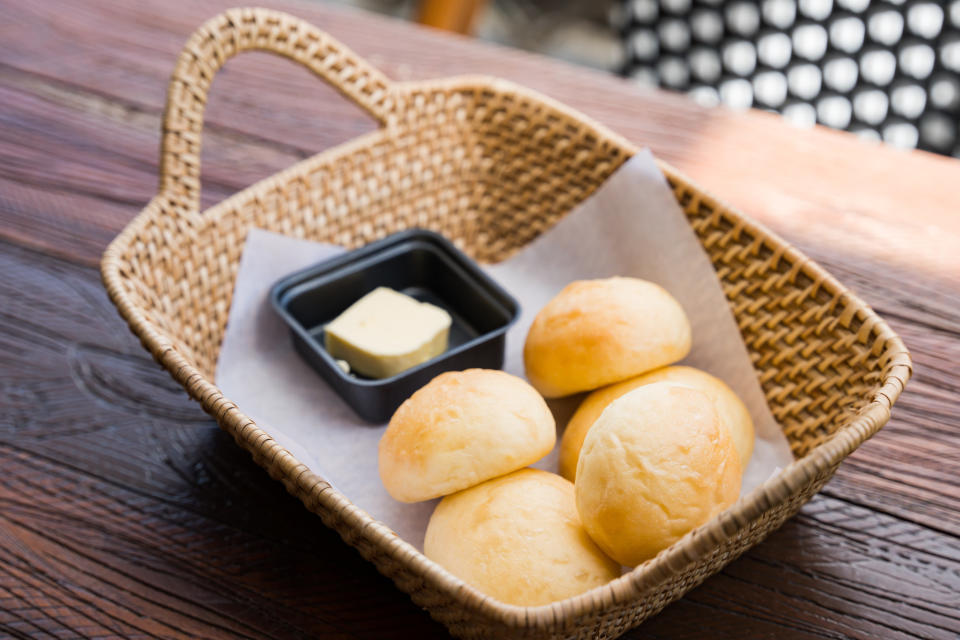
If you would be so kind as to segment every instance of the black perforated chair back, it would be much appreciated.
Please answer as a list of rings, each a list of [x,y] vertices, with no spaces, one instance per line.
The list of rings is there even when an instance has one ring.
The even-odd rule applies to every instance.
[[[950,2],[875,0],[630,0],[621,4],[615,18],[627,51],[624,73],[643,83],[686,92],[703,104],[725,104],[734,108],[755,107],[779,112],[795,123],[806,125],[816,122],[908,148],[918,148],[960,157],[960,0]]]

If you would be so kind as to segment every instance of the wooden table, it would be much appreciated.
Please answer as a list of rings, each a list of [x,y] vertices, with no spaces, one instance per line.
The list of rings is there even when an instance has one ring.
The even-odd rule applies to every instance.
[[[156,189],[158,134],[167,78],[185,38],[200,22],[234,3],[230,0],[111,0],[23,2],[0,2],[0,454],[0,636],[11,638],[149,636],[173,638],[440,637],[445,632],[268,477],[151,360],[128,333],[100,286],[97,264],[104,246],[139,210]],[[398,80],[478,72],[506,76],[579,109],[654,152],[791,240],[872,304],[905,340],[917,364],[914,378],[883,431],[849,458],[826,489],[779,532],[629,636],[637,638],[956,638],[960,632],[960,295],[960,162],[869,145],[844,134],[791,129],[772,116],[703,110],[677,96],[640,89],[610,76],[365,14],[292,1],[268,4],[300,15],[329,31]],[[298,67],[266,55],[251,54],[230,63],[216,81],[204,135],[204,203],[209,204],[306,156],[372,129],[372,121]]]

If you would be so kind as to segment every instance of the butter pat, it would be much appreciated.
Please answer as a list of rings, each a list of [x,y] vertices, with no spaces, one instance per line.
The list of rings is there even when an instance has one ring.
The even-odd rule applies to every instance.
[[[345,360],[352,371],[371,378],[387,378],[424,362],[444,352],[447,348],[451,318],[446,311],[434,305],[422,302],[386,287],[379,287],[358,300],[325,327],[325,348],[333,358]]]

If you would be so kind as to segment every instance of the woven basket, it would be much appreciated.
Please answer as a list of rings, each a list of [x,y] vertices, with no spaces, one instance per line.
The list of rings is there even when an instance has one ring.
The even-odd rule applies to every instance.
[[[613,637],[633,627],[688,591],[781,525],[830,478],[841,461],[884,424],[912,369],[904,344],[874,312],[809,259],[766,230],[711,197],[667,165],[661,168],[712,261],[738,323],[771,408],[797,458],[788,468],[656,557],[606,586],[551,605],[525,608],[496,602],[447,573],[304,466],[245,415],[241,406],[223,396],[212,380],[247,230],[255,226],[307,239],[356,247],[413,225],[441,232],[479,261],[503,260],[547,229],[591,193],[636,150],[632,144],[585,117],[532,91],[498,80],[477,77],[395,84],[329,36],[292,16],[259,9],[229,10],[206,23],[188,40],[172,75],[164,120],[159,193],[109,247],[102,260],[103,279],[112,301],[146,348],[259,464],[438,620],[462,637]],[[200,147],[204,106],[214,74],[232,55],[249,50],[271,51],[301,63],[374,116],[382,127],[359,139],[303,161],[248,188],[204,212],[199,212]]]

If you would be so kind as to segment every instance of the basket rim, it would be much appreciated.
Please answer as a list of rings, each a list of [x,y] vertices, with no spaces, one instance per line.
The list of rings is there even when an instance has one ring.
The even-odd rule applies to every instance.
[[[795,495],[814,478],[830,470],[878,430],[889,418],[891,408],[913,371],[910,356],[903,343],[887,324],[866,304],[810,258],[759,223],[715,197],[667,163],[657,160],[668,180],[684,182],[697,190],[702,201],[736,224],[739,230],[794,264],[795,274],[804,274],[847,306],[862,325],[861,334],[875,332],[889,359],[888,371],[870,402],[826,440],[711,519],[656,556],[606,584],[561,601],[530,607],[502,603],[449,573],[351,501],[277,443],[250,418],[174,346],[173,340],[146,318],[124,290],[120,258],[140,229],[162,215],[161,204],[177,212],[183,225],[213,225],[226,211],[275,182],[303,172],[312,164],[322,164],[365,147],[393,130],[389,124],[298,162],[243,189],[201,213],[189,213],[162,192],[153,198],[107,247],[101,262],[101,276],[110,298],[134,334],[174,378],[240,443],[246,445],[273,477],[282,479],[312,512],[322,506],[341,517],[351,532],[350,540],[341,530],[340,535],[350,546],[363,537],[438,590],[492,620],[512,628],[567,627],[578,617],[641,597],[650,588],[694,562],[769,509]],[[394,83],[399,93],[471,88],[507,91],[532,102],[539,102],[585,125],[628,157],[640,149],[598,122],[540,93],[506,80],[485,76],[467,75],[433,80]]]

